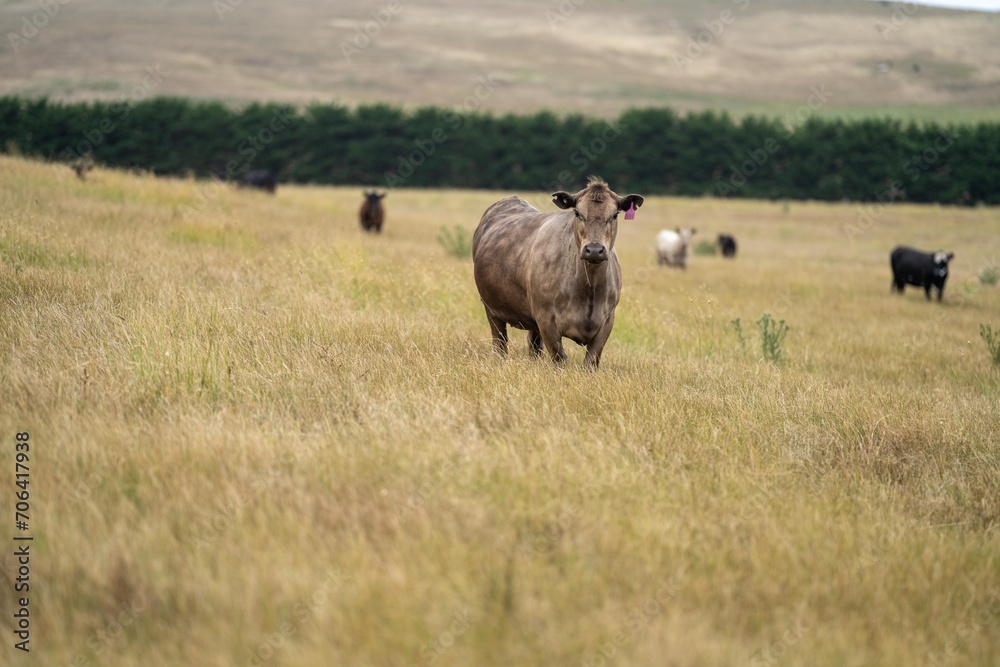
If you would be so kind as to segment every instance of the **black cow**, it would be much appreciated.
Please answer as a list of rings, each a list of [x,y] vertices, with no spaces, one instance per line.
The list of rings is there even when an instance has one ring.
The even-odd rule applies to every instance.
[[[942,299],[944,286],[948,275],[948,264],[955,254],[951,252],[937,251],[932,254],[901,246],[892,251],[890,258],[893,275],[892,288],[902,294],[906,284],[924,287],[926,299],[931,300],[931,287],[936,288],[938,300]]]
[[[733,236],[726,234],[719,234],[717,238],[717,244],[719,247],[723,257],[732,258],[736,256],[737,248],[736,240]]]
[[[381,200],[386,197],[386,193],[380,193],[365,190],[364,195],[365,199],[359,211],[359,221],[363,230],[369,232],[380,233],[382,228],[385,216],[385,208]]]
[[[268,169],[261,169],[247,172],[241,179],[238,187],[255,188],[264,190],[274,195],[276,188],[276,177],[275,173]]]

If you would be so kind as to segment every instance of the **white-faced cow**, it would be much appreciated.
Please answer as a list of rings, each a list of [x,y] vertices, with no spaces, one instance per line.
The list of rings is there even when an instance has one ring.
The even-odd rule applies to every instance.
[[[362,229],[369,232],[380,233],[383,225],[385,214],[385,210],[381,200],[386,197],[386,193],[379,194],[374,191],[364,191],[365,200],[359,210],[359,219]]]
[[[563,211],[542,212],[520,197],[512,196],[499,201],[487,208],[473,236],[474,277],[490,325],[495,348],[503,355],[507,350],[507,325],[528,331],[529,349],[533,355],[540,355],[544,346],[555,363],[567,359],[562,343],[563,336],[587,347],[584,367],[597,370],[605,344],[612,330],[622,284],[620,265],[614,248],[620,211],[633,211],[642,205],[644,198],[633,193],[623,197],[613,192],[601,179],[591,178],[586,188],[575,194],[557,192],[552,195],[553,203]]]
[[[678,227],[675,231],[663,230],[656,236],[656,247],[658,262],[670,266],[677,266],[686,270],[688,252],[692,236],[698,231],[693,228],[684,228]]]
[[[913,285],[924,288],[927,300],[931,299],[931,288],[936,288],[938,301],[942,299],[943,291],[948,274],[948,264],[955,254],[951,252],[938,251],[933,253],[928,253],[901,246],[894,249],[890,255],[890,259],[893,276],[892,288],[902,294],[906,285]]]

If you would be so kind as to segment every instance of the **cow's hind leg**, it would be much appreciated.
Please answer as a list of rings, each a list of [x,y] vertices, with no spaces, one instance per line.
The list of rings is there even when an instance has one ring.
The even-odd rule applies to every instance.
[[[930,284],[924,284],[926,300],[930,301],[932,297],[931,296],[931,286]]]
[[[536,330],[529,330],[528,335],[529,351],[532,357],[537,357],[542,355],[543,349],[543,342],[540,333]]]
[[[508,342],[507,323],[493,315],[487,306],[486,310],[487,318],[490,324],[494,349],[503,356],[507,353]]]

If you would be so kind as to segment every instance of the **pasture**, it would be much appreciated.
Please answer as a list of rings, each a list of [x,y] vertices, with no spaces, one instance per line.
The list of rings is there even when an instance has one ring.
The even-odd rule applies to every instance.
[[[435,239],[443,225],[473,230],[484,208],[507,192],[390,190],[382,235],[364,234],[356,221],[363,188],[279,187],[276,195],[97,169],[82,183],[68,168],[0,156],[0,483],[5,524],[0,572],[13,578],[14,433],[30,431],[32,480],[31,656],[13,649],[11,582],[0,585],[3,664],[88,665],[994,665],[1000,663],[1000,376],[978,335],[981,322],[1000,327],[1000,287],[980,285],[976,272],[998,261],[999,210],[893,205],[859,226],[859,205],[648,198],[634,221],[621,221],[617,245],[625,282],[616,324],[596,374],[582,370],[583,350],[567,341],[567,366],[529,358],[523,332],[513,332],[510,359],[496,358],[468,261],[448,256]],[[928,303],[918,289],[890,295],[889,251],[898,243],[956,252],[942,303]],[[694,242],[731,232],[740,244],[736,260],[692,255],[686,271],[657,266],[652,239],[661,228],[698,227]],[[780,363],[763,360],[756,321],[764,312],[789,323]],[[550,211],[545,193],[518,193]]]
[[[409,106],[432,105],[520,113],[544,110],[610,118],[629,108],[669,106],[678,111],[725,110],[738,119],[747,115],[794,116],[806,103],[817,116],[849,118],[887,116],[907,120],[962,123],[1000,120],[1000,22],[994,14],[945,10],[912,4],[850,0],[736,0],[704,1],[528,0],[471,3],[454,0],[414,3],[398,0],[300,0],[294,3],[249,3],[238,0],[102,1],[99,10],[80,2],[60,2],[56,14],[38,31],[30,24],[37,3],[0,3],[6,48],[0,50],[0,94],[63,100],[143,99],[149,91],[140,87],[150,68],[161,74],[153,86],[157,95],[220,99],[236,103],[266,100],[301,104],[338,102],[351,106],[378,101]],[[484,75],[495,82],[496,92],[483,99],[471,98]],[[824,91],[821,108],[813,107],[815,89]]]

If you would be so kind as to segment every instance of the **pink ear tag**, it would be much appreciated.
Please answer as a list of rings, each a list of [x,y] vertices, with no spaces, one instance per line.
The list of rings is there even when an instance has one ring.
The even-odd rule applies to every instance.
[[[630,203],[630,208],[626,212],[624,218],[626,220],[633,220],[635,217],[636,211],[634,207],[634,203]]]

